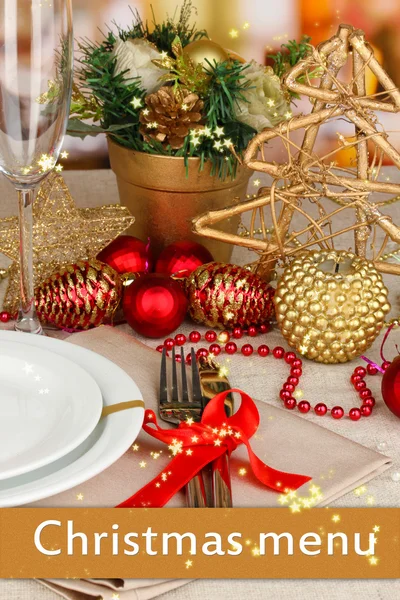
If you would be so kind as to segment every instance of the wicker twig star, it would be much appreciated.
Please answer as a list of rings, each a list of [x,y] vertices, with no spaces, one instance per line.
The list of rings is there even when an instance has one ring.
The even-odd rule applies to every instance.
[[[127,208],[116,205],[109,205],[96,208],[78,209],[62,177],[53,173],[40,186],[33,208],[33,257],[35,286],[55,272],[61,265],[72,264],[79,260],[84,260],[96,257],[99,252],[131,225],[134,221]],[[9,280],[3,306],[5,310],[13,313],[18,309],[20,295],[19,286],[19,225],[17,217],[0,219],[0,251],[13,261],[9,271]]]
[[[389,142],[387,133],[380,127],[375,111],[400,112],[400,92],[376,59],[370,46],[365,42],[363,33],[350,26],[341,25],[336,36],[314,49],[307,58],[292,68],[286,76],[285,83],[290,90],[309,97],[313,105],[312,113],[294,117],[272,129],[266,129],[250,141],[243,162],[252,170],[265,173],[273,177],[272,187],[261,190],[257,198],[236,206],[202,215],[194,221],[194,231],[199,234],[250,248],[259,252],[260,256],[257,272],[268,280],[279,256],[286,257],[301,249],[317,244],[322,248],[331,248],[333,238],[354,229],[356,253],[360,256],[367,256],[367,244],[373,223],[379,225],[387,235],[380,250],[374,253],[372,259],[378,262],[389,237],[395,241],[400,237],[400,230],[369,201],[370,193],[400,194],[400,185],[377,180],[384,156],[388,157],[400,169],[400,154]],[[356,137],[349,139],[338,133],[338,147],[324,156],[317,156],[314,148],[321,125],[339,118],[353,124]],[[252,227],[248,238],[219,232],[211,227],[222,220],[249,211],[252,215],[252,224],[260,218],[262,238],[255,238]],[[265,160],[264,144],[275,138],[280,138],[289,158],[283,165]],[[357,154],[355,169],[345,169],[337,166],[333,157],[344,147],[355,147]],[[350,208],[356,215],[356,222],[337,232],[331,230],[332,220],[341,210]],[[371,69],[384,91],[381,95],[368,96],[366,92],[366,69]],[[299,231],[289,231],[294,211],[300,212],[308,221],[308,225]],[[351,82],[345,83],[338,79],[339,72],[351,58],[352,64]],[[269,238],[264,234],[267,230],[263,212],[266,205],[271,209],[273,233]],[[376,262],[377,269],[388,272],[399,273],[399,266]],[[301,207],[305,198],[318,205],[318,216]],[[322,199],[331,199],[342,206],[329,213],[325,210]],[[290,138],[293,132],[302,129],[304,133],[302,144],[298,145]],[[319,83],[316,87],[310,83],[310,73],[319,72]],[[369,161],[368,142],[373,149],[373,158]],[[278,201],[281,207],[279,215],[275,214]],[[292,245],[297,242],[297,248]]]

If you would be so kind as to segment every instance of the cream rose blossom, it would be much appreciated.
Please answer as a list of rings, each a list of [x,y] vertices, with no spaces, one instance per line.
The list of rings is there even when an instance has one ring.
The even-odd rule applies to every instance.
[[[265,67],[253,61],[243,73],[247,79],[249,87],[242,93],[247,101],[239,100],[235,107],[235,115],[237,120],[247,124],[259,132],[266,128],[272,127],[281,121],[288,110],[288,106],[280,84],[279,78],[275,75],[270,67]]]
[[[152,60],[157,59],[161,59],[161,55],[155,47],[145,39],[129,39],[125,41],[118,38],[114,46],[114,54],[116,61],[115,74],[125,72],[124,78],[127,80],[141,77],[141,87],[149,94],[153,93],[159,89],[163,84],[159,80],[161,76],[167,72],[153,64]]]

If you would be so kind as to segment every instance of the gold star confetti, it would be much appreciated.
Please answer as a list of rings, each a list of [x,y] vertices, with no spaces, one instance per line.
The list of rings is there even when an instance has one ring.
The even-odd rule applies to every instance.
[[[87,260],[93,258],[132,224],[134,220],[127,208],[115,205],[78,209],[61,175],[51,173],[40,186],[33,207],[33,234],[34,280],[37,285],[56,272],[61,265],[73,264],[78,260]],[[19,228],[18,217],[0,218],[0,252],[14,261],[9,270],[9,280],[3,308],[12,314],[18,309],[20,294],[19,259]]]
[[[185,565],[187,569],[188,569],[193,566],[193,561],[189,559],[185,562]]]
[[[275,106],[275,102],[271,97],[267,102],[268,106],[271,107]]]
[[[119,600],[120,598],[119,594],[117,593],[113,593],[112,598],[112,600]]]
[[[370,565],[375,566],[378,564],[379,560],[377,557],[373,556],[371,556],[368,560],[370,564]]]
[[[240,468],[238,472],[240,476],[245,476],[247,472],[248,471],[244,468]]]
[[[366,486],[362,486],[360,487],[359,487],[354,490],[354,494],[357,496],[360,496],[367,492],[367,488]]]
[[[214,445],[218,447],[221,446],[222,442],[220,439],[216,439],[214,442]]]
[[[78,495],[76,496],[78,501],[82,501],[84,499],[84,495],[82,493],[78,493],[80,494],[76,494]]]
[[[340,516],[337,514],[336,514],[332,516],[332,520],[334,523],[338,523],[340,520]]]
[[[373,529],[373,532],[376,533],[380,531],[380,527],[381,526],[375,525]]]
[[[289,507],[292,513],[295,513],[300,512],[301,508],[299,503],[295,502],[293,502]]]
[[[144,116],[148,116],[149,112],[149,109],[145,108],[142,112]]]
[[[297,492],[294,490],[289,490],[287,494],[289,499],[291,499],[291,500],[296,498],[297,496]]]
[[[135,97],[131,102],[131,103],[135,110],[136,109],[142,106],[142,102],[141,98]]]
[[[226,377],[229,373],[229,369],[225,366],[221,366],[218,373],[219,373],[219,377]]]
[[[192,443],[197,443],[197,442],[199,438],[197,436],[193,436],[191,439]]]
[[[56,164],[55,171],[59,173],[60,172],[62,172],[63,168],[64,167],[60,164],[58,164],[57,166]]]
[[[56,164],[56,160],[51,156],[46,154],[42,154],[40,159],[39,159],[37,164],[41,169],[43,173],[47,172],[52,170]]]
[[[167,475],[168,477],[167,473],[162,473],[161,477],[162,481],[166,481],[167,479]]]
[[[222,144],[223,143],[219,140],[216,140],[214,143],[214,148],[220,151],[223,149]]]
[[[316,495],[320,493],[321,489],[319,486],[313,485],[310,488],[310,492],[312,495]]]
[[[217,137],[222,137],[224,135],[224,131],[223,127],[221,127],[217,126],[214,131],[214,132]]]
[[[187,111],[188,109],[188,105],[185,103],[184,102],[181,106],[181,108],[183,111]]]
[[[233,28],[232,28],[229,32],[230,37],[233,39],[237,38],[239,35],[239,34],[238,30],[237,30]]]
[[[62,153],[61,151],[60,157],[63,159],[67,159],[69,157],[69,153],[67,151],[63,151]]]
[[[141,461],[139,464],[140,468],[145,468],[147,464],[145,461]]]
[[[136,452],[139,450],[139,445],[137,444],[133,444],[132,446],[132,450]]]
[[[158,482],[155,484],[157,488],[160,488],[161,484]]]
[[[193,450],[192,449],[188,449],[187,451],[186,449],[186,455],[191,456],[193,454]]]
[[[284,116],[286,119],[290,119],[293,116],[291,111],[287,111],[284,115]]]
[[[255,556],[260,556],[260,550],[258,546],[255,546],[252,550],[252,555]]]
[[[186,420],[186,424],[190,426],[193,425],[194,421],[194,419],[190,417],[189,416]]]
[[[241,433],[239,432],[235,432],[234,435],[235,438],[240,439],[241,437]]]
[[[259,187],[261,183],[260,179],[255,179],[253,182],[253,186],[255,187]]]
[[[249,29],[250,25],[250,23],[246,21],[243,25],[243,29],[245,30]]]
[[[366,501],[367,505],[372,505],[376,502],[375,501],[374,497],[370,495],[370,496],[367,497]]]
[[[280,495],[278,498],[278,502],[282,505],[288,504],[289,499],[287,495],[288,494],[283,494],[285,495]]]

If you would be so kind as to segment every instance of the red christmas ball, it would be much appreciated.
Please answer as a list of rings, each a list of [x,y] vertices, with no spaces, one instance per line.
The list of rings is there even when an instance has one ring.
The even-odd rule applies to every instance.
[[[331,409],[331,416],[335,419],[340,419],[344,416],[344,412],[343,408],[339,406],[336,406]]]
[[[327,412],[327,406],[323,403],[319,403],[314,407],[314,411],[317,416],[324,416]]]
[[[107,264],[120,274],[127,273],[147,273],[151,271],[153,262],[149,245],[138,239],[132,236],[126,235],[122,235],[117,238],[103,250],[99,254],[97,259]]]
[[[137,279],[126,289],[123,301],[123,309],[126,320],[134,330],[145,337],[154,338],[166,337],[180,326],[185,317],[188,305],[186,297],[180,284],[169,277],[159,274],[148,274]]]
[[[397,356],[386,369],[383,375],[381,388],[383,399],[390,411],[398,417],[400,418],[400,356]]]
[[[284,400],[284,404],[287,409],[292,410],[296,407],[297,403],[297,401],[292,397],[290,397]]]
[[[307,413],[310,411],[311,407],[310,403],[308,401],[304,400],[302,401],[300,401],[298,405],[298,410],[302,413]]]
[[[190,241],[179,241],[170,245],[162,251],[157,261],[155,271],[158,273],[163,273],[172,275],[177,273],[181,277],[187,277],[196,269],[200,266],[207,263],[213,262],[213,258],[211,254],[205,247],[198,243]]]

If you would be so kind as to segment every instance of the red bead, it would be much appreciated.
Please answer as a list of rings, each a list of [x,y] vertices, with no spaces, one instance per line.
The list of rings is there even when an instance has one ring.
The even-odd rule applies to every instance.
[[[167,338],[164,343],[165,348],[167,348],[167,350],[171,350],[175,345],[175,340],[171,338]]]
[[[253,354],[253,346],[249,344],[245,344],[241,349],[242,354],[245,356],[249,356]]]
[[[156,347],[156,351],[160,352],[161,353],[163,352],[164,346],[165,345],[160,345]]]
[[[284,358],[286,363],[291,364],[292,364],[295,359],[296,361],[296,354],[293,352],[285,352]]]
[[[181,355],[179,354],[178,353],[175,357],[176,362],[177,362],[181,363],[182,359],[181,360]]]
[[[364,399],[363,400],[363,405],[373,407],[375,406],[375,399],[371,396]]]
[[[344,412],[343,408],[339,406],[336,406],[331,409],[331,416],[335,419],[340,419],[344,416]]]
[[[233,342],[228,342],[225,346],[225,352],[230,355],[232,355],[236,353],[238,348],[237,349],[237,345]]]
[[[299,379],[298,378],[293,376],[289,376],[287,380],[287,382],[291,384],[296,387],[298,385],[299,381]]]
[[[359,393],[359,397],[364,400],[366,398],[370,397],[372,394],[371,390],[368,388],[363,388]]]
[[[152,273],[143,275],[135,280],[132,284],[125,288],[123,299],[123,313],[129,325],[141,335],[152,338],[165,338],[179,327],[185,318],[188,306],[188,301],[180,283],[167,276]]]
[[[250,337],[256,337],[258,332],[257,329],[257,327],[253,325],[252,325],[248,327],[248,331],[247,332]]]
[[[354,383],[354,387],[356,391],[360,391],[366,388],[366,382],[363,380],[361,380]]]
[[[205,247],[198,243],[191,241],[179,241],[171,244],[162,251],[157,261],[155,269],[156,273],[176,274],[180,277],[187,277],[196,269],[202,265],[213,261],[213,257]]]
[[[358,375],[363,378],[366,376],[367,372],[365,368],[361,366],[358,366],[354,371],[355,374]]]
[[[317,416],[324,416],[327,412],[327,406],[323,403],[319,403],[314,407],[314,411]]]
[[[259,327],[259,329],[260,333],[264,334],[268,332],[268,325],[266,324],[261,324]]]
[[[189,338],[190,342],[194,343],[198,343],[201,339],[201,335],[198,331],[194,331],[189,334]]]
[[[217,339],[217,335],[214,331],[210,330],[205,333],[205,338],[207,342],[212,343]]]
[[[0,321],[3,323],[7,323],[11,318],[11,314],[6,311],[1,311],[0,314]]]
[[[381,366],[384,371],[386,371],[391,364],[392,363],[388,361],[384,361]]]
[[[308,401],[304,400],[303,400],[299,402],[298,406],[298,410],[302,413],[307,413],[310,411],[311,407],[310,403]]]
[[[232,332],[232,334],[233,338],[238,339],[242,338],[243,334],[243,331],[241,327],[235,327]]]
[[[187,340],[186,336],[183,334],[177,334],[175,337],[175,341],[178,346],[181,346],[185,344]]]
[[[295,386],[290,383],[286,382],[283,385],[283,389],[289,391],[291,393],[293,393],[295,390]]]
[[[367,371],[369,375],[374,375],[378,373],[378,369],[373,365],[371,364],[367,364]]]
[[[350,378],[350,379],[353,384],[353,385],[363,380],[361,376],[354,373],[353,373]]]
[[[261,357],[265,357],[269,355],[269,347],[266,345],[260,345],[257,351],[258,353]]]
[[[371,407],[367,405],[363,404],[361,407],[360,411],[362,416],[365,417],[367,417],[371,415],[372,413],[372,407]]]
[[[302,360],[298,358],[296,358],[292,363],[292,367],[297,368],[301,368],[302,366]]]
[[[188,353],[185,359],[186,364],[191,365],[191,361],[192,357],[191,358],[191,353]]]
[[[278,359],[284,358],[283,357],[285,353],[284,348],[280,347],[275,347],[272,352],[274,357]]]
[[[290,397],[284,400],[284,406],[288,409],[292,410],[296,407],[297,403],[295,399],[292,397]]]
[[[220,345],[213,343],[215,344],[211,344],[209,348],[209,352],[216,356],[217,356],[221,353],[221,349]]]
[[[282,389],[279,394],[282,401],[283,400],[284,400],[290,397],[291,397],[291,393],[288,391],[284,389]]]
[[[349,415],[350,419],[354,421],[358,421],[361,417],[361,413],[360,409],[356,408],[352,408],[351,410],[350,408]]]
[[[132,236],[126,235],[122,235],[117,238],[103,250],[98,254],[97,259],[102,262],[107,264],[120,274],[127,273],[149,273],[152,269],[152,258],[150,248],[150,244],[142,241]]]
[[[198,359],[202,357],[207,358],[209,353],[207,349],[205,348],[201,348],[196,351],[196,358]]]
[[[290,373],[291,375],[295,377],[300,378],[302,374],[302,369],[297,367],[292,367]]]

